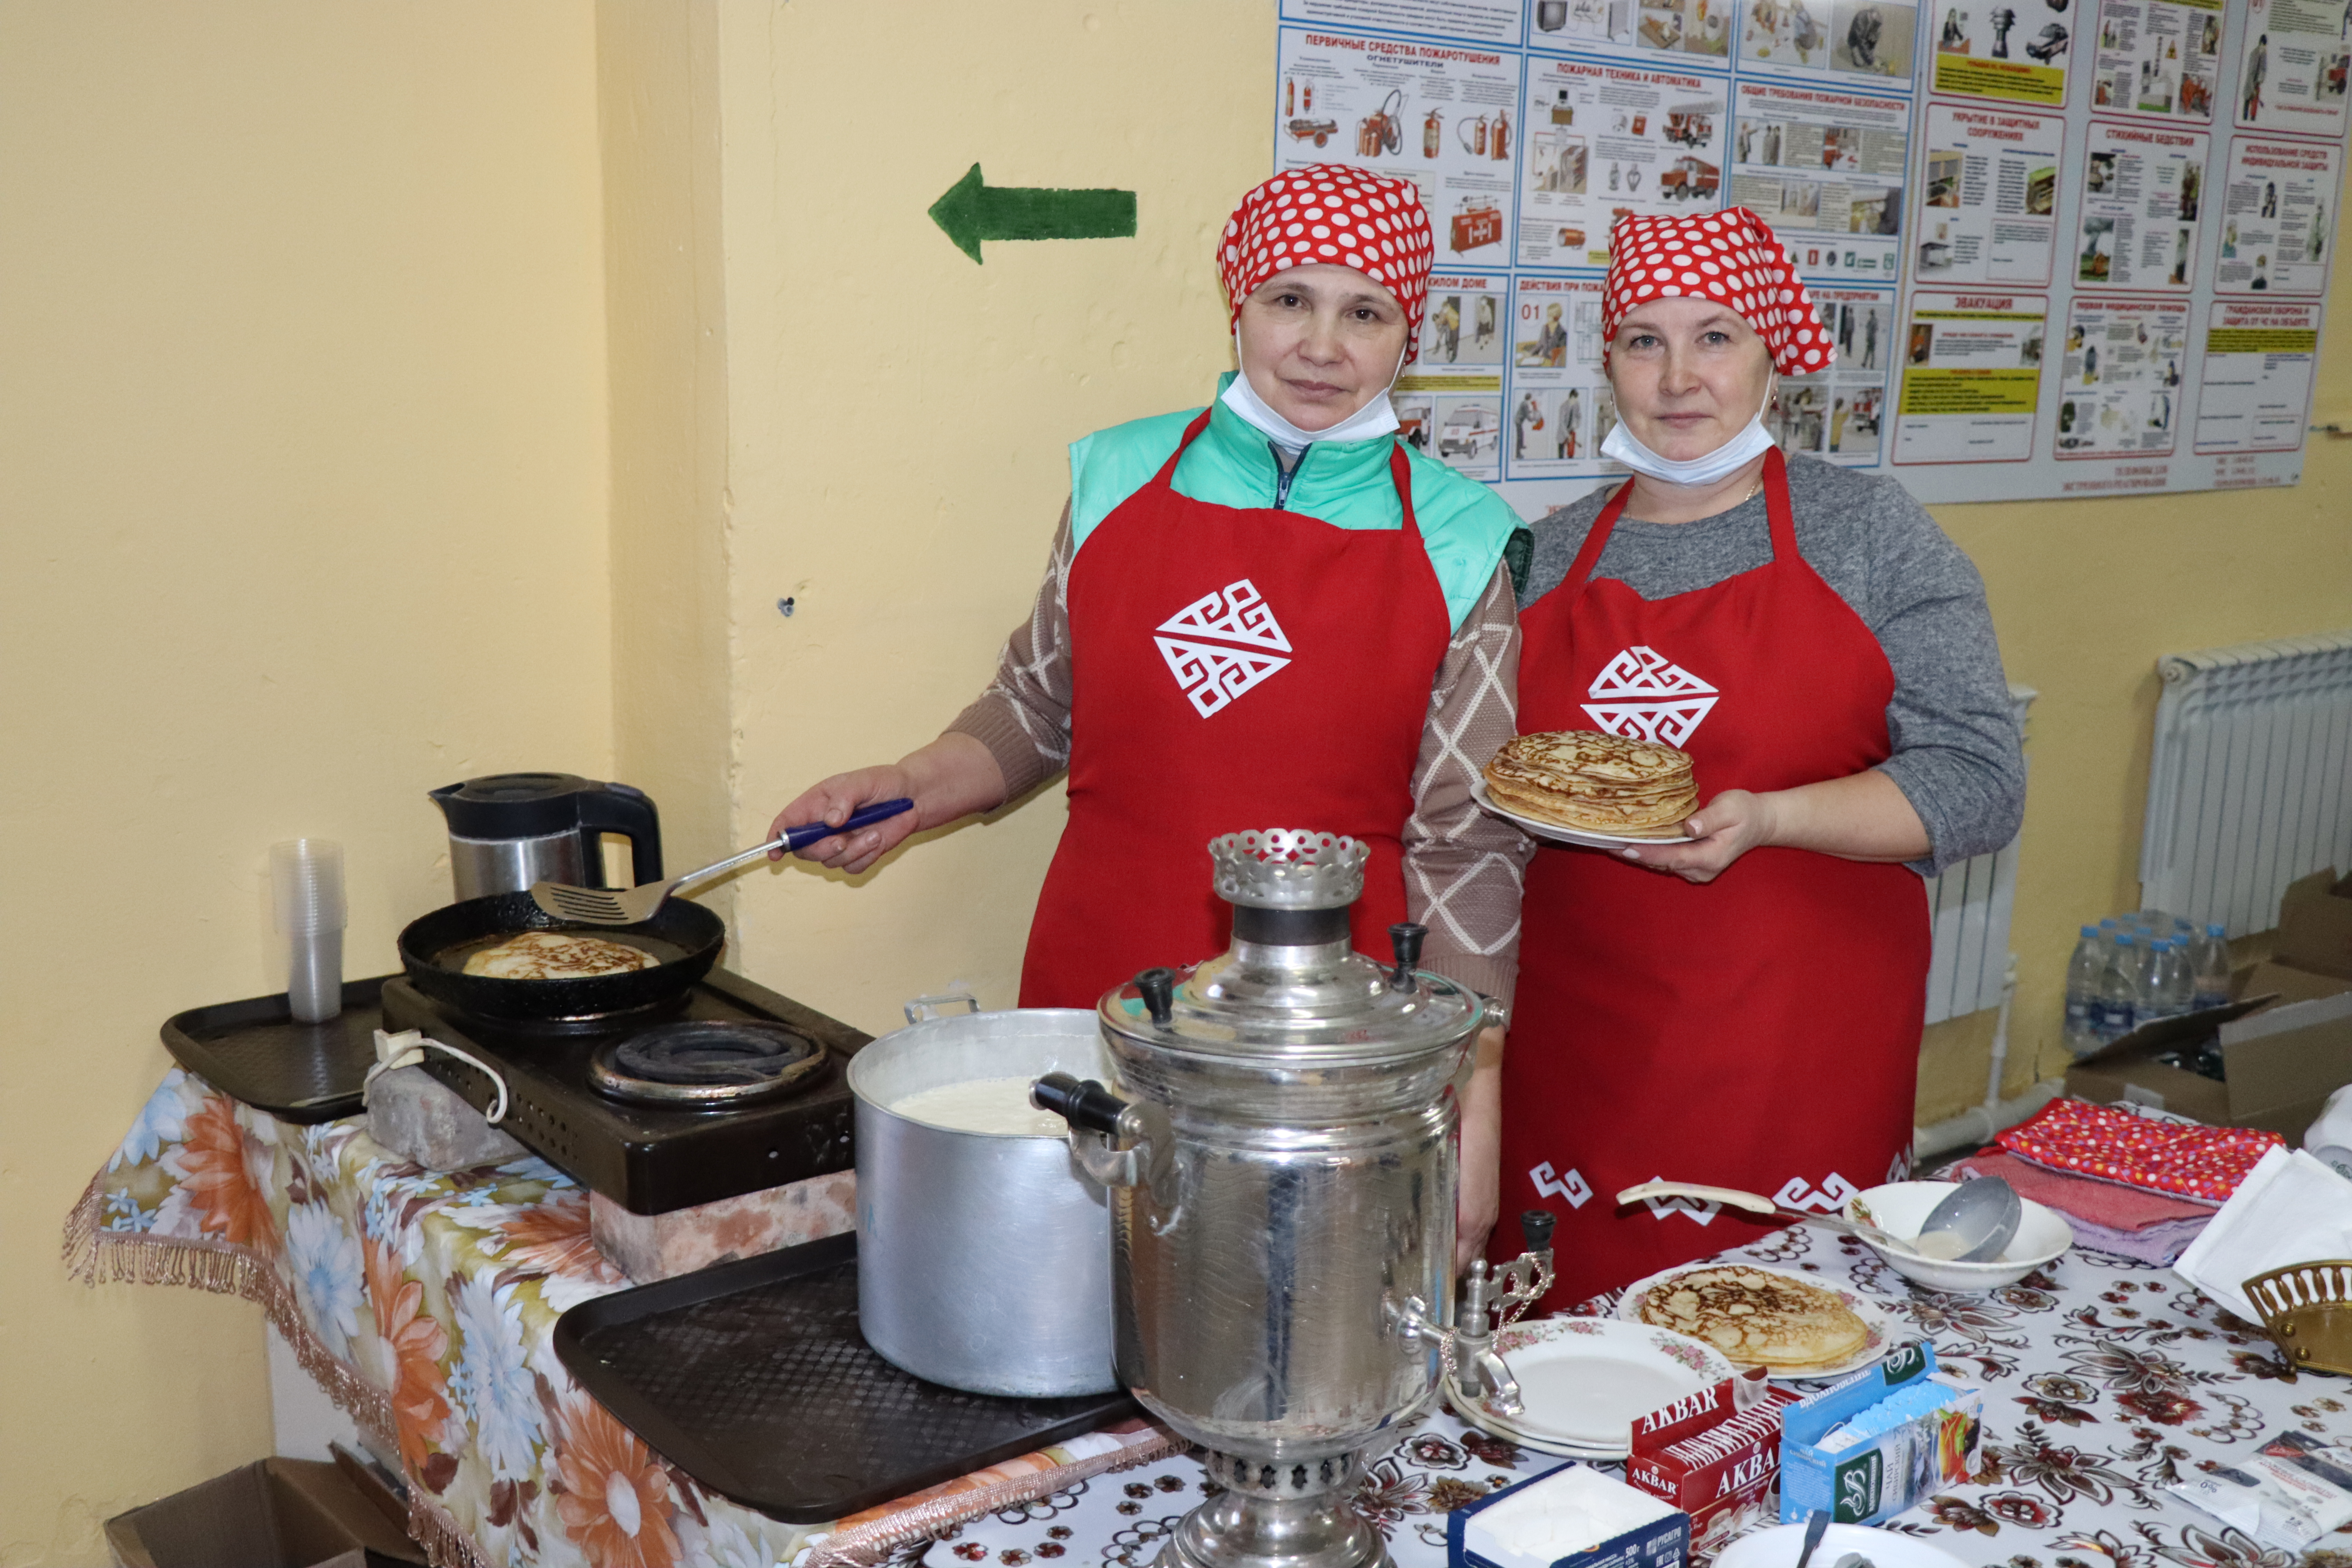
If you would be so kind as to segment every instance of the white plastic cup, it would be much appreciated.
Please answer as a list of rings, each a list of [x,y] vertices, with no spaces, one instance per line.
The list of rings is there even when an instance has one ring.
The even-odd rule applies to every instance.
[[[294,1019],[315,1023],[336,1016],[341,1011],[342,938],[347,921],[341,845],[333,840],[302,838],[272,845],[270,858],[276,927],[289,943],[288,1002]]]

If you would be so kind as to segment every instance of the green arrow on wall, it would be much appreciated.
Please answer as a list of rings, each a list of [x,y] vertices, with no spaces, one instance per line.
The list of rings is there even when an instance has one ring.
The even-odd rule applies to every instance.
[[[982,242],[1133,237],[1136,232],[1136,194],[1127,190],[996,187],[984,184],[981,165],[977,163],[929,208],[929,216],[976,264],[982,261]]]

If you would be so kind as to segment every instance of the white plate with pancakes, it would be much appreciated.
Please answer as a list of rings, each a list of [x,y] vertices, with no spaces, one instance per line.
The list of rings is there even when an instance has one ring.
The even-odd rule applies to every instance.
[[[1697,807],[1692,757],[1671,745],[1595,731],[1562,731],[1523,733],[1504,745],[1486,766],[1473,792],[1482,807],[1551,841],[1605,847],[1687,838],[1681,825]]]
[[[1667,834],[1637,836],[1608,834],[1572,827],[1515,812],[1495,802],[1482,778],[1472,784],[1473,801],[1488,813],[1512,822],[1535,837],[1567,845],[1604,848],[1688,842],[1687,836],[1678,827]]]
[[[1685,1266],[1659,1272],[1629,1286],[1615,1310],[1620,1321],[1670,1329],[1709,1344],[1737,1367],[1764,1366],[1776,1382],[1843,1377],[1879,1361],[1902,1337],[1895,1321],[1885,1311],[1854,1290],[1817,1276],[1743,1263],[1711,1263]]]
[[[1732,1363],[1716,1348],[1683,1334],[1634,1322],[1587,1317],[1559,1317],[1514,1324],[1496,1335],[1496,1350],[1520,1385],[1524,1407],[1519,1415],[1503,1417],[1449,1384],[1447,1396],[1465,1420],[1541,1452],[1577,1458],[1614,1459],[1628,1457],[1632,1425],[1638,1418],[1733,1374]]]

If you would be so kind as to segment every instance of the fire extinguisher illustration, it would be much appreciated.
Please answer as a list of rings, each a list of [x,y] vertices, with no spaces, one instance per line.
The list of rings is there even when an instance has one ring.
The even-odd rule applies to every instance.
[[[1457,124],[1457,136],[1465,149],[1475,156],[1484,156],[1487,151],[1488,129],[1486,118],[1481,115],[1471,120],[1466,120]]]
[[[1439,156],[1441,146],[1442,115],[1437,110],[1432,109],[1425,117],[1423,131],[1423,154],[1425,159],[1433,159]]]
[[[1303,84],[1303,91],[1302,112],[1311,112],[1313,109],[1313,89],[1312,81]]]
[[[1297,84],[1295,79],[1286,79],[1286,107],[1284,112],[1286,117],[1296,115]]]
[[[1360,156],[1401,155],[1402,147],[1402,114],[1403,107],[1402,88],[1391,90],[1378,111],[1360,121],[1358,131],[1358,153]]]
[[[1497,162],[1508,159],[1509,129],[1507,113],[1498,110],[1496,116],[1490,140],[1490,156]]]

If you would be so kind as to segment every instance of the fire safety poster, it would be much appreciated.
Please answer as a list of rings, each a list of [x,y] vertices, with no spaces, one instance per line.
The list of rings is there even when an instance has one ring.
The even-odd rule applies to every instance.
[[[1393,394],[1407,441],[1496,489],[1530,519],[1622,475],[1597,451],[1617,415],[1600,362],[1600,291],[1614,223],[1625,216],[1750,208],[1775,228],[1811,289],[1840,352],[1824,372],[1785,380],[1766,426],[1786,450],[1891,476],[1928,502],[2291,485],[2299,480],[2351,124],[2352,0],[1279,0],[1275,127],[1277,168],[1341,161],[1417,183],[1438,241],[1428,329]]]

